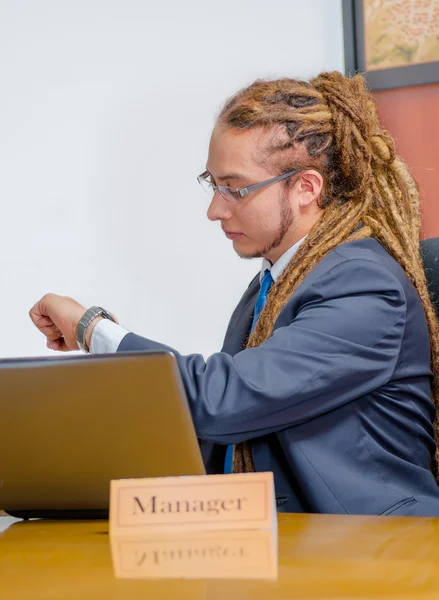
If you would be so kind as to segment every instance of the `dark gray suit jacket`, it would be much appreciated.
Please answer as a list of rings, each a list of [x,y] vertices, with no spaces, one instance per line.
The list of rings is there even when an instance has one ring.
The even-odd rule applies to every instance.
[[[222,473],[226,445],[250,439],[255,468],[259,471],[273,471],[279,510],[297,512],[403,515],[439,515],[439,490],[430,469],[435,446],[432,422],[436,412],[430,398],[431,379],[428,330],[419,297],[401,267],[373,238],[343,244],[323,258],[298,288],[279,315],[272,337],[258,348],[243,350],[259,288],[259,278],[253,280],[233,314],[226,335],[222,351],[205,360],[199,355],[183,356],[168,346],[131,334],[122,339],[119,351],[168,349],[176,354],[208,473]]]

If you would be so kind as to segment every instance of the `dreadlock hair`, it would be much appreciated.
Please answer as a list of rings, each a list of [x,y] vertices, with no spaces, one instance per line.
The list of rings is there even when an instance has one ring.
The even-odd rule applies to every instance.
[[[258,80],[229,99],[219,115],[218,123],[241,131],[259,128],[274,132],[266,152],[274,159],[280,172],[286,172],[298,167],[319,169],[324,178],[324,187],[318,202],[322,213],[295,255],[272,289],[254,330],[247,343],[247,347],[259,346],[271,336],[276,319],[284,306],[299,285],[321,259],[341,243],[371,237],[377,239],[399,263],[416,289],[422,303],[429,329],[433,378],[432,396],[438,414],[439,402],[439,325],[430,299],[420,253],[420,218],[418,189],[405,164],[395,153],[394,140],[380,124],[375,104],[360,74],[348,78],[337,72],[322,73],[308,82],[285,78],[271,81]],[[436,416],[435,429],[436,451],[432,466],[433,472],[439,482],[438,461],[439,420]],[[248,453],[237,462],[241,465],[233,470],[253,470]]]

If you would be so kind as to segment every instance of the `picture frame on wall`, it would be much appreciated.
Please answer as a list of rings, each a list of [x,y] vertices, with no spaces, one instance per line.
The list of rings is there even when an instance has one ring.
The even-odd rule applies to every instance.
[[[351,75],[359,71],[364,74],[371,90],[388,89],[439,82],[439,0],[342,0],[345,55],[345,73]]]

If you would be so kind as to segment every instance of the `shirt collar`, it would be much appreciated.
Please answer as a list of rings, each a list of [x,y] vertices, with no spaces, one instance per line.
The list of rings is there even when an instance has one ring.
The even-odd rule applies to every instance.
[[[280,276],[286,267],[298,250],[300,246],[305,239],[306,235],[302,238],[291,247],[272,265],[268,259],[264,258],[261,265],[260,282],[264,274],[267,269],[271,271],[271,275],[274,281]]]

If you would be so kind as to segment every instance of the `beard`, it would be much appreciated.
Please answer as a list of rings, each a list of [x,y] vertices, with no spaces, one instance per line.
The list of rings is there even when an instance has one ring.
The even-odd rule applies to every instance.
[[[293,213],[287,196],[282,196],[280,207],[280,224],[278,229],[270,242],[260,249],[248,254],[243,254],[239,253],[240,257],[245,259],[264,258],[267,254],[280,245],[293,224]]]

